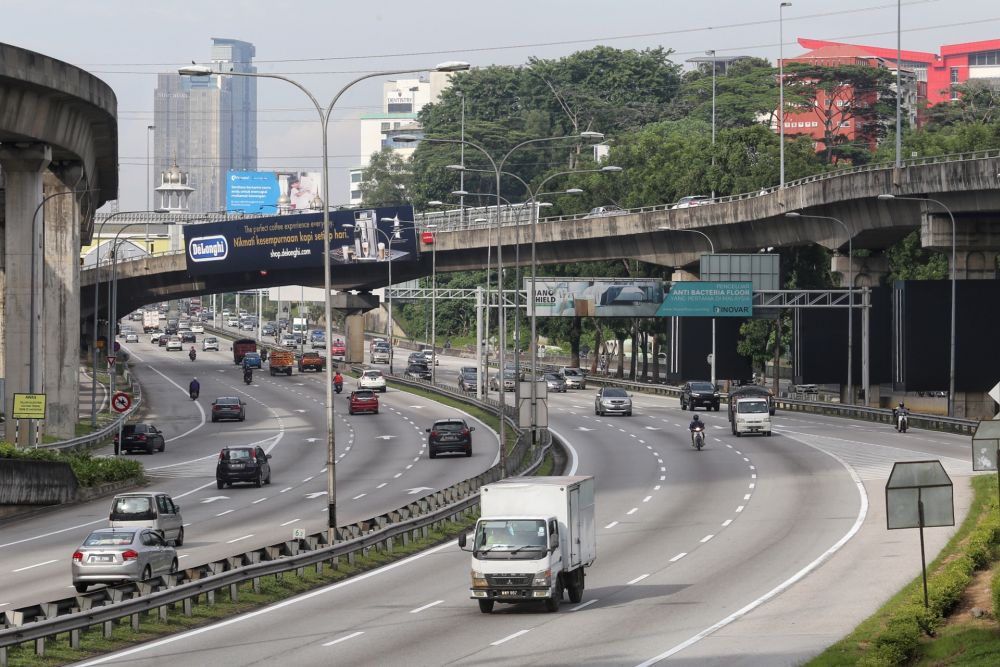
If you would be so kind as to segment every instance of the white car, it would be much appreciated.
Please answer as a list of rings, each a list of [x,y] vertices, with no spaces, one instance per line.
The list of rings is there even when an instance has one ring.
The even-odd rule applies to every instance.
[[[200,324],[192,324],[189,330],[193,333],[200,334],[204,334],[204,326]]]
[[[165,347],[166,351],[181,351],[183,348],[183,344],[179,335],[172,335],[168,340]]]
[[[699,206],[713,203],[712,202],[712,197],[701,195],[696,195],[692,196],[686,196],[681,198],[672,208],[679,209]]]
[[[158,343],[160,335],[164,335],[163,332],[157,331],[153,331],[152,333],[151,331],[150,343]]]
[[[365,370],[358,379],[357,384],[358,389],[366,389],[377,390],[381,392],[386,392],[386,380],[381,370]]]
[[[290,334],[286,334],[281,336],[280,342],[280,346],[288,348],[293,348],[297,347],[294,336]]]
[[[202,347],[204,351],[212,350],[219,351],[219,343],[217,338],[212,336],[203,338]]]
[[[235,318],[229,318],[227,321],[227,326],[232,327],[239,327],[240,323],[239,319]]]
[[[139,343],[139,338],[137,334],[133,332],[130,332],[125,335],[125,343]]]

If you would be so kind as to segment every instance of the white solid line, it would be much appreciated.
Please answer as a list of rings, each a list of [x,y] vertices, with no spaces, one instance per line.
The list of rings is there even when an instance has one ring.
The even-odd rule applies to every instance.
[[[631,515],[634,513],[638,510],[638,507],[635,507],[631,509],[625,514],[629,515]]]
[[[264,498],[261,498],[252,502],[252,504],[257,504],[266,500],[267,500],[267,497],[262,497]]]
[[[860,529],[866,518],[869,504],[867,494],[863,482],[856,472],[841,457],[799,440],[804,444],[827,454],[840,463],[848,472],[854,482],[860,498],[859,513],[853,526],[829,549],[789,578],[760,597],[711,626],[662,653],[636,666],[638,667],[649,667],[676,654],[744,616],[785,591],[827,561],[849,541]]]
[[[281,527],[283,527],[294,523],[300,521],[300,520],[301,519],[297,518],[280,524]]]
[[[530,628],[525,630],[522,630],[512,634],[499,640],[495,641],[490,644],[492,646],[498,646],[508,641],[525,634],[529,632]]]
[[[652,496],[646,496],[643,500],[642,502],[645,503],[651,500]]]
[[[584,608],[597,603],[599,599],[592,599],[568,610],[570,612],[578,611]]]
[[[364,493],[362,493],[352,498],[352,500],[357,500],[365,496],[366,494]]]
[[[732,519],[726,519],[722,524],[723,527],[726,527],[732,523]]]
[[[741,505],[737,507],[735,511],[738,513],[742,512],[745,506],[743,505]]]
[[[42,566],[53,563],[58,562],[58,559],[54,559],[28,566],[13,570],[12,572],[16,573]]]
[[[705,543],[713,538],[715,536],[710,534],[704,537],[700,540],[701,543]]]
[[[386,486],[388,484],[385,482],[383,482],[376,487],[376,489],[380,489]]]
[[[616,521],[614,521],[605,526],[605,529],[610,529],[616,526],[620,522]]]
[[[686,556],[687,554],[686,552],[682,552],[678,554],[671,558],[669,562],[675,562]]]
[[[230,544],[255,536],[253,534],[249,534],[244,536],[230,540],[225,543]]]
[[[218,517],[222,516],[235,511],[234,509],[230,509],[225,511],[224,511],[216,515]]]
[[[284,493],[290,490],[292,490],[293,487],[286,487],[280,491],[280,493]]]
[[[364,634],[364,631],[356,631],[356,632],[326,643],[321,645],[325,647],[328,647]]]
[[[433,602],[432,602],[412,610],[409,613],[413,614],[418,613],[427,609],[435,606],[440,604],[444,602],[443,600],[438,600]]]
[[[628,582],[627,581],[627,585],[632,585],[641,581],[650,576],[650,574],[646,573],[647,574],[643,574],[636,578]]]

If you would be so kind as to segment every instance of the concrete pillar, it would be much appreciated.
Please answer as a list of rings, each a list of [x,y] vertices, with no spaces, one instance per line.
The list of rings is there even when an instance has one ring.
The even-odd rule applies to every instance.
[[[682,269],[675,269],[671,275],[671,281],[674,282],[697,281],[701,279],[695,274]]]
[[[890,267],[887,257],[883,256],[855,257],[851,258],[844,255],[832,255],[831,260],[831,272],[838,276],[840,285],[847,287],[848,281],[852,277],[855,287],[876,287],[880,285],[882,279],[888,275]]]
[[[2,318],[5,322],[4,349],[5,394],[4,398],[6,441],[15,442],[15,421],[13,417],[13,394],[30,392],[33,380],[36,393],[41,391],[42,362],[32,364],[30,359],[31,304],[32,294],[41,303],[42,283],[42,256],[32,265],[33,250],[40,256],[41,225],[33,232],[33,218],[37,208],[42,201],[43,173],[51,162],[51,147],[39,144],[22,145],[0,144],[0,167],[4,174],[5,183],[4,270],[5,276]],[[27,446],[28,423],[22,423],[17,446]],[[74,325],[73,330],[75,335],[79,325]]]
[[[44,257],[42,325],[36,346],[43,350],[44,369],[43,382],[48,404],[46,431],[49,435],[67,439],[74,437],[79,410],[78,406],[80,353],[80,279],[78,258],[80,251],[80,217],[79,202],[75,193],[83,171],[78,167],[58,167],[58,175],[49,173],[45,179],[47,201],[44,206]]]
[[[365,343],[364,334],[364,314],[351,314],[346,316],[345,323],[347,343],[346,362],[349,364],[364,364],[364,358]]]

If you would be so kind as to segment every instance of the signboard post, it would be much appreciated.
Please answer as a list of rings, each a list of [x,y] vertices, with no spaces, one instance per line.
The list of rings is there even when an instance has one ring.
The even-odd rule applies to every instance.
[[[131,397],[125,393],[120,391],[113,394],[111,401],[111,407],[120,414],[126,412],[131,406]],[[114,451],[116,456],[120,454],[120,450],[123,426],[124,419],[120,419],[118,426],[118,436],[115,441]]]
[[[974,471],[996,471],[998,478],[998,496],[1000,496],[1000,421],[989,420],[991,421],[980,421],[972,439],[972,463]]]
[[[40,438],[39,427],[40,421],[44,420],[46,411],[46,394],[14,393],[13,398],[13,417],[15,421],[15,444],[19,444],[20,431],[19,426],[21,419],[34,420],[35,425],[33,446],[37,447]]]
[[[929,606],[927,584],[925,551],[923,531],[925,527],[954,526],[953,484],[939,460],[895,462],[885,487],[886,499],[887,529],[919,528],[925,609]]]

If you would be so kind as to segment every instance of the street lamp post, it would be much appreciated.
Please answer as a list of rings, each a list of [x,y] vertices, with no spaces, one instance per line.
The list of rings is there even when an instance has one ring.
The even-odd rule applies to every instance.
[[[780,138],[779,153],[780,187],[784,189],[785,183],[785,160],[784,155],[785,151],[784,122],[785,110],[784,106],[783,47],[783,9],[793,4],[790,2],[781,2],[779,6],[779,122]]]
[[[853,238],[847,225],[840,219],[830,216],[808,215],[795,212],[788,212],[785,217],[792,218],[827,220],[838,223],[844,230],[849,246],[848,255],[849,259],[848,276],[849,301],[848,320],[848,347],[847,374],[848,400],[849,404],[854,404],[853,379],[853,318],[854,302],[853,298],[854,290],[853,265]],[[868,388],[864,388],[867,395]],[[863,376],[862,382],[866,381]]]
[[[879,194],[878,200],[899,200],[923,202],[931,202],[942,208],[949,215],[952,231],[950,276],[951,282],[950,336],[950,356],[949,377],[948,416],[954,417],[956,337],[956,273],[957,269],[956,262],[956,223],[952,211],[943,203],[937,199],[899,196],[891,194]]]
[[[147,199],[146,204],[147,211],[151,208],[150,200],[152,187],[151,180],[150,155],[150,132],[155,130],[155,125],[147,125],[146,158],[147,173],[146,188]],[[146,251],[149,252],[149,236],[148,223],[145,228],[145,235]]]
[[[712,148],[711,165],[714,170],[715,164],[715,154],[714,154],[716,139],[716,72],[717,68],[716,55],[716,49],[706,51],[706,55],[711,56],[712,60]],[[714,201],[715,194],[714,185],[712,186],[711,196]]]
[[[432,299],[431,336],[432,358],[431,368],[432,380],[432,384],[436,384],[437,349],[436,342],[436,256],[437,238],[436,233],[431,231],[432,258]],[[438,226],[434,224],[427,224],[424,229],[433,229]],[[391,246],[389,249],[391,255]]]
[[[337,92],[324,110],[315,96],[303,84],[280,74],[242,72],[214,72],[211,67],[195,65],[180,68],[178,74],[190,76],[208,76],[213,74],[233,76],[243,76],[278,79],[294,85],[307,95],[317,111],[321,127],[322,147],[323,199],[323,244],[325,333],[328,344],[332,339],[332,319],[330,253],[328,129],[329,119],[338,100],[350,87],[366,79],[425,71],[429,69],[441,72],[452,72],[469,70],[469,63],[453,61],[442,63],[432,68],[414,68],[366,73],[350,81]],[[334,407],[332,383],[333,377],[332,362],[326,365],[326,403],[328,514],[327,540],[330,545],[337,540],[336,497]]]
[[[716,318],[713,317],[711,321],[711,362],[710,366],[711,370],[711,382],[714,387],[717,381],[716,364]],[[714,244],[710,237],[706,233],[693,229],[679,229],[663,226],[658,229],[668,231],[677,231],[695,233],[704,237],[708,242],[710,246],[710,250],[711,254],[715,255]]]

